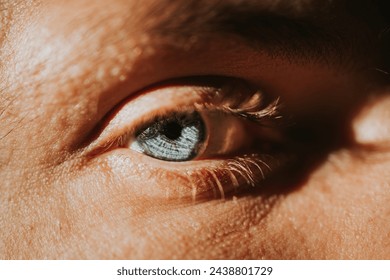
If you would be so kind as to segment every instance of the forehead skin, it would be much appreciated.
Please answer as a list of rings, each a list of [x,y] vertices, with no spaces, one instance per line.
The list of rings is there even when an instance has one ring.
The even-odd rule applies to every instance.
[[[101,164],[82,178],[71,177],[80,170],[66,164],[83,145],[83,141],[111,109],[122,100],[152,84],[173,78],[196,75],[213,75],[236,76],[258,83],[258,75],[271,92],[283,93],[285,101],[297,112],[310,106],[318,110],[313,104],[336,104],[342,108],[351,97],[366,94],[367,77],[361,78],[360,69],[375,68],[378,60],[375,39],[385,25],[365,1],[185,1],[189,7],[183,7],[180,1],[149,1],[115,0],[109,1],[78,0],[54,1],[1,1],[7,12],[1,52],[1,89],[0,130],[1,211],[9,216],[0,222],[0,252],[4,252],[6,258],[128,258],[184,258],[189,256],[203,258],[354,258],[388,257],[388,224],[383,207],[389,205],[388,162],[375,159],[382,154],[374,152],[374,157],[355,156],[354,151],[342,151],[331,156],[328,162],[309,178],[302,189],[286,195],[267,219],[263,217],[263,200],[259,197],[245,197],[237,203],[215,201],[190,207],[177,207],[140,199],[128,185],[120,186],[116,177],[97,178],[96,174],[107,172],[107,164]],[[330,54],[336,53],[348,60],[355,57],[353,71],[348,62],[339,63],[338,56],[334,55],[313,59],[284,49],[280,52],[270,52],[278,41],[270,33],[266,45],[248,46],[246,38],[219,24],[226,21],[222,11],[238,11],[245,14],[254,7],[267,17],[267,23],[275,24],[270,15],[312,22],[327,35],[337,31],[345,45],[334,44],[335,51],[325,50]],[[90,188],[80,188],[84,182],[95,184]],[[358,55],[366,49],[372,50],[363,57]],[[352,52],[355,56],[341,55]]]

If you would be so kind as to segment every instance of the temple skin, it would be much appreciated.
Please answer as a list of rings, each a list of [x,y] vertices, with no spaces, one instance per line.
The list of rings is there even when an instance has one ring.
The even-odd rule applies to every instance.
[[[379,38],[386,38],[389,26],[381,12],[371,1],[248,1],[188,1],[184,6],[180,1],[134,0],[69,0],[26,1],[1,1],[0,86],[0,258],[7,259],[390,259],[390,157],[389,78],[386,52]],[[305,140],[298,135],[296,153],[312,163],[300,171],[300,180],[290,182],[290,169],[277,176],[286,178],[275,191],[272,185],[226,199],[187,200],[192,193],[185,190],[188,180],[184,173],[200,163],[186,162],[183,167],[150,159],[146,156],[126,148],[115,148],[105,152],[94,152],[99,143],[131,129],[130,119],[146,118],[147,111],[162,106],[175,108],[184,101],[179,97],[162,99],[160,90],[178,92],[192,85],[174,85],[163,82],[191,76],[224,76],[246,80],[283,101],[285,113],[294,117],[301,130],[312,131],[315,141]],[[119,127],[121,113],[130,123]]]

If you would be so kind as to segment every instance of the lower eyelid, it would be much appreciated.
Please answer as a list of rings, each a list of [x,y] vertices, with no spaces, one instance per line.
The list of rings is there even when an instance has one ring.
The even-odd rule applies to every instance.
[[[287,160],[277,156],[255,154],[228,159],[208,160],[203,160],[195,162],[189,162],[185,164],[169,163],[151,158],[144,157],[136,152],[123,149],[117,149],[106,154],[107,162],[115,176],[120,176],[120,181],[127,185],[132,186],[132,190],[136,195],[164,200],[164,199],[185,201],[192,202],[200,202],[215,199],[224,199],[244,192],[250,189],[254,189],[258,190],[279,168],[284,166]]]

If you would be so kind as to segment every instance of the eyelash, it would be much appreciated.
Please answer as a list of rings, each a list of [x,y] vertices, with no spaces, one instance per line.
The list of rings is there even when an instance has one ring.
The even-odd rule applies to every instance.
[[[238,194],[246,190],[255,188],[257,184],[265,182],[277,169],[285,164],[289,159],[288,157],[278,160],[274,157],[270,155],[251,154],[251,155],[238,156],[231,159],[227,159],[221,166],[214,168],[207,167],[202,169],[193,171],[188,174],[187,175],[192,187],[192,201],[202,201],[203,198],[208,198],[209,193],[212,192],[214,200],[218,198],[223,199],[227,198],[227,194]],[[204,185],[203,187],[196,187],[196,183],[194,181]]]
[[[225,199],[228,193],[236,193],[251,188],[267,179],[280,167],[286,163],[287,157],[283,158],[279,155],[275,156],[265,153],[249,153],[222,159],[217,159],[201,160],[202,163],[200,168],[192,168],[180,167],[181,163],[168,163],[168,165],[174,169],[165,169],[167,176],[185,173],[186,180],[191,190],[191,196],[193,201],[201,201],[203,197],[209,197],[211,192],[214,198],[218,198]],[[261,91],[254,90],[249,94],[246,92],[237,92],[236,87],[230,87],[231,82],[227,87],[223,88],[204,87],[196,93],[201,96],[200,101],[185,107],[181,107],[180,111],[175,111],[175,113],[187,112],[195,111],[200,112],[221,112],[228,115],[241,118],[245,121],[252,122],[258,127],[276,127],[276,129],[282,126],[281,104],[278,98],[270,102],[266,103],[265,96]],[[100,154],[116,148],[121,148],[125,147],[136,132],[147,124],[168,115],[172,109],[168,110],[161,110],[147,115],[147,120],[140,118],[127,132],[115,137],[110,141],[105,141],[98,149]],[[240,100],[237,96],[249,96]]]
[[[223,104],[218,106],[211,104],[206,104],[202,107],[212,110],[220,110],[227,113],[252,121],[256,122],[260,124],[264,124],[265,117],[271,119],[274,121],[282,118],[282,115],[280,113],[281,106],[279,97],[265,107],[262,103],[261,97],[263,96],[260,91],[256,91],[249,99],[249,100],[238,105],[236,107],[232,107],[226,104],[228,100],[222,99]]]

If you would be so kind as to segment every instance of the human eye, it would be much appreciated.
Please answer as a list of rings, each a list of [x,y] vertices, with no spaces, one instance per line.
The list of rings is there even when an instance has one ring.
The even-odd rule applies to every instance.
[[[255,134],[260,132],[260,128],[264,128],[267,119],[278,117],[276,112],[277,102],[267,104],[264,94],[254,88],[246,87],[236,80],[229,83],[225,81],[224,86],[218,85],[211,86],[193,85],[189,91],[199,95],[201,99],[193,105],[184,106],[163,113],[152,119],[137,129],[128,146],[132,149],[157,159],[168,161],[181,161],[198,160],[210,158],[231,156],[240,152],[245,148],[250,152],[250,147],[253,143]],[[268,140],[265,136],[260,141],[264,143]]]
[[[224,199],[260,186],[277,175],[278,171],[290,161],[290,155],[286,143],[279,99],[268,96],[258,87],[242,80],[229,77],[193,77],[169,81],[147,89],[125,101],[112,114],[94,143],[91,152],[98,154],[121,152],[121,157],[125,156],[127,160],[119,160],[126,166],[142,170],[142,175],[165,189],[165,193],[172,193],[182,198],[190,198],[197,200],[208,198],[220,198]],[[174,190],[166,189],[170,184]]]

